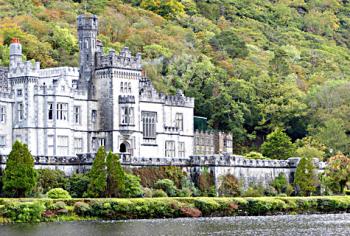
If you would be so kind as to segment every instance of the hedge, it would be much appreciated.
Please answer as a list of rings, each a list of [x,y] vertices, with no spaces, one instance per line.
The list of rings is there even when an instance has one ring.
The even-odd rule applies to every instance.
[[[102,219],[112,220],[131,219],[169,218],[184,217],[237,216],[248,215],[250,216],[257,215],[290,214],[301,213],[299,214],[322,213],[341,213],[350,212],[350,196],[324,196],[322,197],[264,197],[232,198],[213,198],[203,197],[193,198],[189,197],[171,198],[132,198],[128,199],[114,198],[97,199],[89,198],[65,199],[18,199],[0,198],[0,223],[15,222],[31,222],[54,221],[79,220]]]

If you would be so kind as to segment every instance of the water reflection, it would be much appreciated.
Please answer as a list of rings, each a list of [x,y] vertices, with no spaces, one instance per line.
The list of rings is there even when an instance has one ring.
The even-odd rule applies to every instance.
[[[123,235],[127,236],[136,235],[146,236],[153,235],[238,235],[319,235],[350,235],[350,214],[329,215],[309,215],[287,216],[246,217],[212,218],[204,218],[192,219],[188,218],[176,219],[144,220],[120,221],[73,222],[59,223],[24,224],[0,225],[0,235],[20,236],[31,235],[42,235],[49,236],[53,235],[74,236],[84,235],[85,236],[96,236],[101,235],[105,236],[112,235]]]

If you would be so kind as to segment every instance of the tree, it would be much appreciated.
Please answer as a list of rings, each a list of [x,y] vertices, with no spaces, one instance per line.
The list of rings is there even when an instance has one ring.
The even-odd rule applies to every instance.
[[[122,197],[125,191],[125,174],[119,160],[119,156],[116,154],[111,153],[113,152],[109,152],[107,158],[107,196],[110,197]]]
[[[15,197],[24,197],[31,193],[34,188],[36,184],[36,179],[37,175],[34,169],[34,161],[32,155],[28,149],[27,145],[23,144],[18,141],[16,141],[13,145],[7,161],[6,166],[3,177],[3,189],[4,193],[8,196]]]
[[[307,146],[302,146],[304,147],[300,147],[296,150],[296,154],[298,157],[313,158],[319,158],[321,160],[323,159],[324,153],[323,151],[316,148],[317,147]]]
[[[274,187],[279,194],[284,193],[288,195],[289,195],[293,192],[293,188],[289,183],[287,179],[285,174],[281,172],[276,178],[272,181],[271,186]]]
[[[318,179],[315,170],[312,159],[310,158],[302,158],[299,163],[298,165],[295,173],[294,186],[296,188],[296,192],[300,195],[305,196],[309,196],[316,191],[316,187],[318,183]]]
[[[106,183],[107,178],[106,157],[106,152],[103,146],[101,146],[98,150],[95,157],[92,167],[88,174],[89,178],[89,181],[88,188],[84,196],[89,197],[104,197],[106,192],[107,186],[107,181]]]
[[[269,134],[267,137],[266,141],[261,145],[262,154],[267,157],[274,159],[286,159],[294,155],[295,151],[295,146],[291,141],[290,137],[286,134],[280,129],[276,129],[276,130]]]
[[[168,19],[174,18],[178,16],[182,15],[185,13],[184,9],[185,9],[184,5],[179,1],[173,0],[142,0],[140,6],[145,9],[148,10],[152,11]]]
[[[314,135],[315,139],[319,141],[321,143],[325,144],[328,150],[328,155],[334,153],[340,152],[344,153],[348,153],[350,152],[349,148],[350,140],[346,133],[344,126],[342,121],[338,119],[330,119],[325,122],[323,126],[320,127],[319,126]]]
[[[343,193],[345,188],[345,187],[350,180],[350,158],[341,153],[337,153],[336,155],[330,158],[323,174],[325,178],[326,185],[335,193]]]
[[[240,192],[240,184],[238,180],[234,175],[228,174],[224,176],[223,175],[221,179],[221,183],[219,189],[218,189],[220,197],[221,196],[239,196]]]

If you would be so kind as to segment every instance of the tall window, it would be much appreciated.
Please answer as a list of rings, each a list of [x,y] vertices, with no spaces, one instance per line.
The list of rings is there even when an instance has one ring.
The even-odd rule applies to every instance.
[[[181,157],[185,157],[185,143],[183,142],[179,142],[178,153],[180,154],[177,156]]]
[[[6,146],[6,136],[4,135],[0,135],[0,147]]]
[[[127,125],[134,124],[134,108],[132,107],[123,106],[122,108],[121,106],[121,124],[123,125]]]
[[[57,111],[56,109],[57,116],[57,120],[68,120],[68,103],[57,103]]]
[[[156,125],[157,113],[155,112],[142,112],[143,130],[143,138],[156,138]]]
[[[53,103],[48,103],[48,119],[51,120],[53,119]]]
[[[0,123],[5,123],[6,121],[6,106],[0,106]]]
[[[97,118],[97,110],[92,110],[91,113],[91,120],[94,124],[96,122]]]
[[[54,136],[52,135],[48,135],[47,141],[48,149],[48,154],[49,156],[53,156],[54,144]]]
[[[22,101],[21,103],[20,101],[17,105],[17,111],[18,117],[18,121],[22,121],[24,118],[24,109]]]
[[[129,81],[128,86],[128,92],[131,93],[131,83]]]
[[[69,146],[68,141],[68,136],[57,136],[57,154],[61,156],[65,155],[69,155],[68,154],[69,149],[68,151]]]
[[[22,89],[18,89],[17,92],[17,96],[22,96]]]
[[[183,114],[181,113],[176,113],[175,119],[176,125],[175,123],[176,127],[180,130],[183,130]]]
[[[80,118],[81,108],[80,106],[74,106],[74,123],[76,124],[80,124],[81,122]]]
[[[74,138],[74,150],[75,154],[80,153],[84,152],[83,151],[83,139],[81,138]]]
[[[175,141],[166,141],[165,144],[165,157],[175,157]]]

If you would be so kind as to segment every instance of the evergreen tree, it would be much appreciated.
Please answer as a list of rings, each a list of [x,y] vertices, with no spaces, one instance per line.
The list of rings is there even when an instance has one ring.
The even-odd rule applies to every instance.
[[[6,166],[3,177],[3,190],[5,195],[13,197],[24,197],[30,193],[34,188],[36,184],[36,172],[34,169],[34,161],[32,155],[28,149],[27,145],[23,144],[18,141],[16,141],[13,145],[7,161]]]
[[[84,195],[84,197],[104,197],[104,196],[106,192],[107,184],[106,179],[107,179],[106,158],[106,152],[103,146],[101,146],[98,150],[95,157],[92,167],[88,175],[89,177],[89,182],[87,191]]]
[[[262,144],[261,149],[264,156],[274,159],[286,159],[294,155],[295,151],[295,146],[291,141],[290,137],[286,134],[280,129],[276,129],[276,130],[268,135],[266,141]]]
[[[295,174],[294,185],[299,196],[300,195],[305,196],[309,196],[314,192],[316,191],[316,187],[318,183],[318,179],[316,174],[315,172],[315,168],[312,162],[312,158],[302,158],[299,163],[296,170]]]
[[[107,196],[110,197],[119,197],[123,196],[125,189],[125,174],[120,163],[118,155],[111,152],[110,151],[107,157]]]

